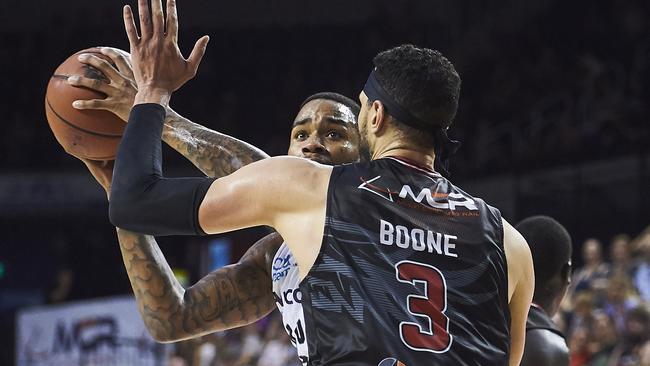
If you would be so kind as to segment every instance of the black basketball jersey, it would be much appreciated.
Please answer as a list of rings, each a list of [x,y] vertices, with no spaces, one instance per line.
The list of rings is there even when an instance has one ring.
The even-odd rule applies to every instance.
[[[558,328],[553,321],[543,309],[536,304],[532,304],[529,310],[526,326],[526,344],[520,366],[540,365],[557,366],[568,366],[570,361],[569,352],[564,335]]]
[[[501,216],[498,210],[460,190],[439,174],[418,167],[402,159],[386,158],[369,162],[335,167],[330,178],[325,226],[322,246],[314,265],[300,285],[302,311],[304,318],[304,336],[308,357],[301,357],[303,363],[311,365],[404,365],[408,366],[431,365],[504,365],[508,363],[510,318],[507,293],[507,272]]]

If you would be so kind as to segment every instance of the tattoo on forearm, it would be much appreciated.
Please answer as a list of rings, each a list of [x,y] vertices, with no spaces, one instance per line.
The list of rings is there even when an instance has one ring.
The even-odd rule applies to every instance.
[[[211,177],[220,177],[230,174],[243,166],[268,157],[263,151],[247,143],[232,137],[212,130],[188,120],[168,109],[168,111],[163,132],[163,139],[166,143],[184,156],[205,174]]]
[[[160,340],[178,340],[247,324],[261,318],[274,308],[274,302],[269,271],[257,258],[264,258],[264,253],[269,249],[263,244],[252,246],[239,263],[214,271],[186,290],[182,287],[173,274],[154,238],[118,229],[118,236],[124,262],[138,305],[139,310],[146,326],[154,337]]]

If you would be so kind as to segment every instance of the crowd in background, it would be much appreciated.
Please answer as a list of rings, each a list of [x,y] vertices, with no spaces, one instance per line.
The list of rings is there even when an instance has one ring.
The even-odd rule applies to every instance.
[[[608,253],[603,253],[603,244],[597,239],[593,238],[586,240],[580,248],[584,265],[574,272],[570,289],[555,320],[561,327],[566,335],[571,354],[571,366],[626,366],[650,364],[650,227],[632,240],[627,234],[616,235],[607,245]]]
[[[492,12],[493,19],[467,16],[457,30],[441,31],[441,25],[382,22],[381,18],[368,24],[209,30],[212,41],[198,77],[173,97],[172,106],[195,121],[250,142],[273,155],[286,153],[290,124],[303,98],[312,93],[331,89],[355,98],[370,71],[372,56],[381,50],[405,42],[439,48],[455,63],[463,79],[460,108],[450,135],[463,141],[463,146],[452,162],[453,180],[466,180],[501,172],[524,173],[542,166],[558,166],[628,154],[647,154],[650,137],[650,20],[649,2],[641,0],[600,2],[546,0],[540,11],[519,19]],[[638,358],[648,354],[650,283],[650,228],[643,233],[591,239],[574,243],[575,270],[572,286],[556,319],[567,336],[572,355],[572,366],[633,366]],[[18,287],[36,292],[37,303],[52,304],[130,292],[113,230],[107,222],[106,212],[89,212],[82,226],[62,213],[55,217],[21,218],[2,220],[2,255],[11,259],[2,287]],[[0,42],[9,57],[0,58],[0,88],[3,94],[3,132],[0,137],[0,172],[79,172],[85,169],[79,161],[63,153],[47,126],[42,106],[46,84],[55,66],[76,50],[94,45],[125,46],[127,41],[121,31],[60,23],[43,29],[22,29],[0,32]],[[297,364],[295,352],[275,310],[264,322],[176,344],[174,366],[251,365],[287,366]],[[186,268],[190,281],[199,279],[198,250],[183,238],[159,240],[171,267]],[[630,219],[613,211],[609,230],[619,231]],[[164,151],[166,167],[188,164],[168,149]],[[206,31],[189,27],[184,34],[190,41]],[[11,329],[14,319],[6,315],[0,318],[2,329]],[[235,253],[243,251],[252,241],[234,242]],[[11,333],[2,333],[2,344],[12,344]],[[55,29],[59,38],[69,42],[52,42],[51,29]],[[466,1],[469,14],[480,2]],[[571,233],[576,232],[571,222],[563,222]],[[586,201],[584,211],[598,206]]]
[[[285,330],[279,313],[275,311],[264,319],[253,324],[244,327],[216,333],[196,339],[178,343],[175,347],[170,366],[297,366],[301,365],[297,356],[295,348],[291,343],[288,334]]]

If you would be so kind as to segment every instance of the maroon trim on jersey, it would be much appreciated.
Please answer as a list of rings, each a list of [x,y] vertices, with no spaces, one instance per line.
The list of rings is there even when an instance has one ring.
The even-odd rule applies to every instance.
[[[409,159],[402,157],[392,156],[389,156],[384,158],[395,160],[405,165],[418,170],[429,174],[433,174],[437,176],[441,175],[430,167],[428,167],[420,164],[410,159]]]

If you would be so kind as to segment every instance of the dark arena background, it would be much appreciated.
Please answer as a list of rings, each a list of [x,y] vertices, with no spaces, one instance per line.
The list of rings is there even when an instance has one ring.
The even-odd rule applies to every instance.
[[[650,2],[642,0],[425,1],[354,0],[304,1],[233,1],[178,0],[181,50],[188,53],[195,39],[206,33],[212,38],[197,76],[172,97],[172,108],[191,120],[249,142],[272,155],[286,154],[291,123],[304,97],[320,91],[334,91],[356,99],[372,67],[371,58],[380,51],[404,43],[438,49],[454,63],[463,80],[459,111],[450,133],[464,144],[452,161],[450,178],[465,190],[499,208],[511,224],[536,213],[552,216],[567,227],[572,237],[574,274],[597,271],[602,277],[572,287],[556,320],[566,334],[573,365],[630,365],[616,351],[627,338],[626,311],[640,307],[648,319],[650,247]],[[298,365],[298,360],[276,312],[256,324],[170,345],[156,344],[142,328],[124,266],[114,230],[108,220],[106,195],[78,159],[66,154],[54,138],[46,120],[43,101],[47,83],[56,66],[74,52],[93,46],[111,46],[129,50],[119,1],[1,1],[0,6],[0,71],[2,126],[0,142],[0,365]],[[188,287],[214,268],[237,260],[266,230],[261,228],[208,237],[163,237],[158,242],[181,283]],[[189,163],[167,146],[163,147],[166,173],[172,176],[201,174]],[[588,239],[597,242],[595,256],[585,261],[582,249]],[[612,243],[622,241],[620,253],[611,254]]]

